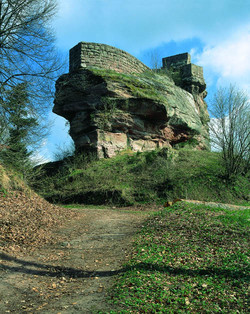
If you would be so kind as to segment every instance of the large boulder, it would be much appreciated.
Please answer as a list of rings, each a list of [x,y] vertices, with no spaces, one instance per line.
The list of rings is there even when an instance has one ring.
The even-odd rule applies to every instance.
[[[80,66],[61,76],[56,83],[56,94],[53,112],[67,119],[70,124],[70,134],[75,143],[76,149],[96,153],[98,157],[113,157],[117,152],[127,149],[134,151],[142,151],[151,150],[162,147],[173,147],[182,143],[192,143],[197,149],[209,149],[208,124],[209,118],[206,104],[204,100],[206,93],[201,81],[191,76],[188,80],[187,70],[183,76],[187,88],[177,86],[176,82],[170,77],[168,69],[164,69],[159,72],[155,72],[145,69],[139,73],[123,73],[110,69],[98,68],[93,66],[85,67]]]

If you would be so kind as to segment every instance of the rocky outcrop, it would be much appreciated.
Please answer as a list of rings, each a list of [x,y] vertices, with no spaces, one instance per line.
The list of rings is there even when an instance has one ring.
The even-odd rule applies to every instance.
[[[142,67],[139,60],[137,65],[133,57],[133,68],[131,62],[131,58],[129,54],[130,69],[127,73],[121,72],[123,68],[120,63],[119,70],[102,67],[102,51],[99,45],[99,52],[98,65],[95,66],[94,58],[85,66],[83,54],[78,45],[79,62],[77,63],[76,49],[72,58],[75,66],[70,66],[70,73],[62,75],[56,83],[56,94],[53,111],[67,119],[70,123],[70,134],[75,143],[76,149],[96,153],[98,157],[111,157],[123,150],[142,151],[151,150],[162,147],[171,147],[185,143],[191,143],[198,149],[209,149],[208,130],[207,123],[209,119],[207,108],[204,98],[206,96],[204,79],[199,76],[190,62],[183,65],[171,72],[163,59],[163,69],[156,73]],[[132,68],[144,69],[133,73]],[[126,52],[122,63],[126,63]],[[108,61],[106,53],[103,58]],[[113,55],[116,48],[112,47]],[[116,56],[109,56],[109,60]],[[172,72],[172,78],[168,75]]]

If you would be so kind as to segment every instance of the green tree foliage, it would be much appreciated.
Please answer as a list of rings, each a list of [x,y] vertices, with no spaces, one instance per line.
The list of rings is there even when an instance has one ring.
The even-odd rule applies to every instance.
[[[5,102],[1,105],[4,109],[6,122],[4,135],[2,143],[2,148],[0,152],[0,159],[3,163],[11,166],[16,169],[21,170],[23,173],[30,165],[30,160],[29,158],[32,153],[28,148],[36,141],[36,137],[40,135],[40,130],[38,120],[32,112],[30,112],[29,104],[29,100],[26,83],[20,83],[7,92]]]
[[[211,114],[212,112],[212,117],[210,125],[210,131],[212,144],[215,149],[222,152],[223,163],[226,172],[226,176],[230,179],[236,175],[244,173],[249,169],[250,155],[250,105],[248,96],[243,91],[239,90],[232,86],[225,88],[220,88],[216,93],[213,100]]]

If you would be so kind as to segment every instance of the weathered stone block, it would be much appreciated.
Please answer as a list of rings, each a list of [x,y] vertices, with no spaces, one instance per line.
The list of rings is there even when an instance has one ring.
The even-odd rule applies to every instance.
[[[121,151],[126,149],[127,147],[127,138],[126,134],[120,133],[115,133],[99,130],[97,132],[97,142],[98,140],[97,147],[97,156],[100,158],[109,158],[114,156]]]
[[[183,66],[181,70],[182,70],[182,76],[183,78],[188,77],[195,76],[195,77],[203,79],[203,68],[194,64],[188,64],[184,66]]]
[[[168,69],[172,67],[177,68],[178,66],[178,68],[191,63],[191,57],[189,53],[183,53],[181,54],[180,54],[168,57],[162,59],[163,64],[163,68],[167,68]]]

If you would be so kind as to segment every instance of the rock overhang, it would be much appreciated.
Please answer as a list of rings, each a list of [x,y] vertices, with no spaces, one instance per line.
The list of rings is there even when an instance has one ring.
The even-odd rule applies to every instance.
[[[161,147],[170,147],[182,142],[187,142],[191,139],[195,139],[197,143],[196,147],[202,149],[209,149],[209,139],[207,123],[209,118],[204,100],[204,83],[202,67],[191,64],[191,56],[187,53],[175,56],[163,58],[163,67],[159,73],[155,73],[134,57],[119,49],[107,45],[81,42],[70,50],[70,72],[59,79],[56,86],[56,94],[54,112],[63,116],[70,121],[70,134],[74,141],[77,149],[85,151],[95,151],[99,157],[111,157],[120,151],[129,148],[135,151],[151,150]],[[170,68],[180,73],[183,86],[177,86],[171,78],[166,74]]]

